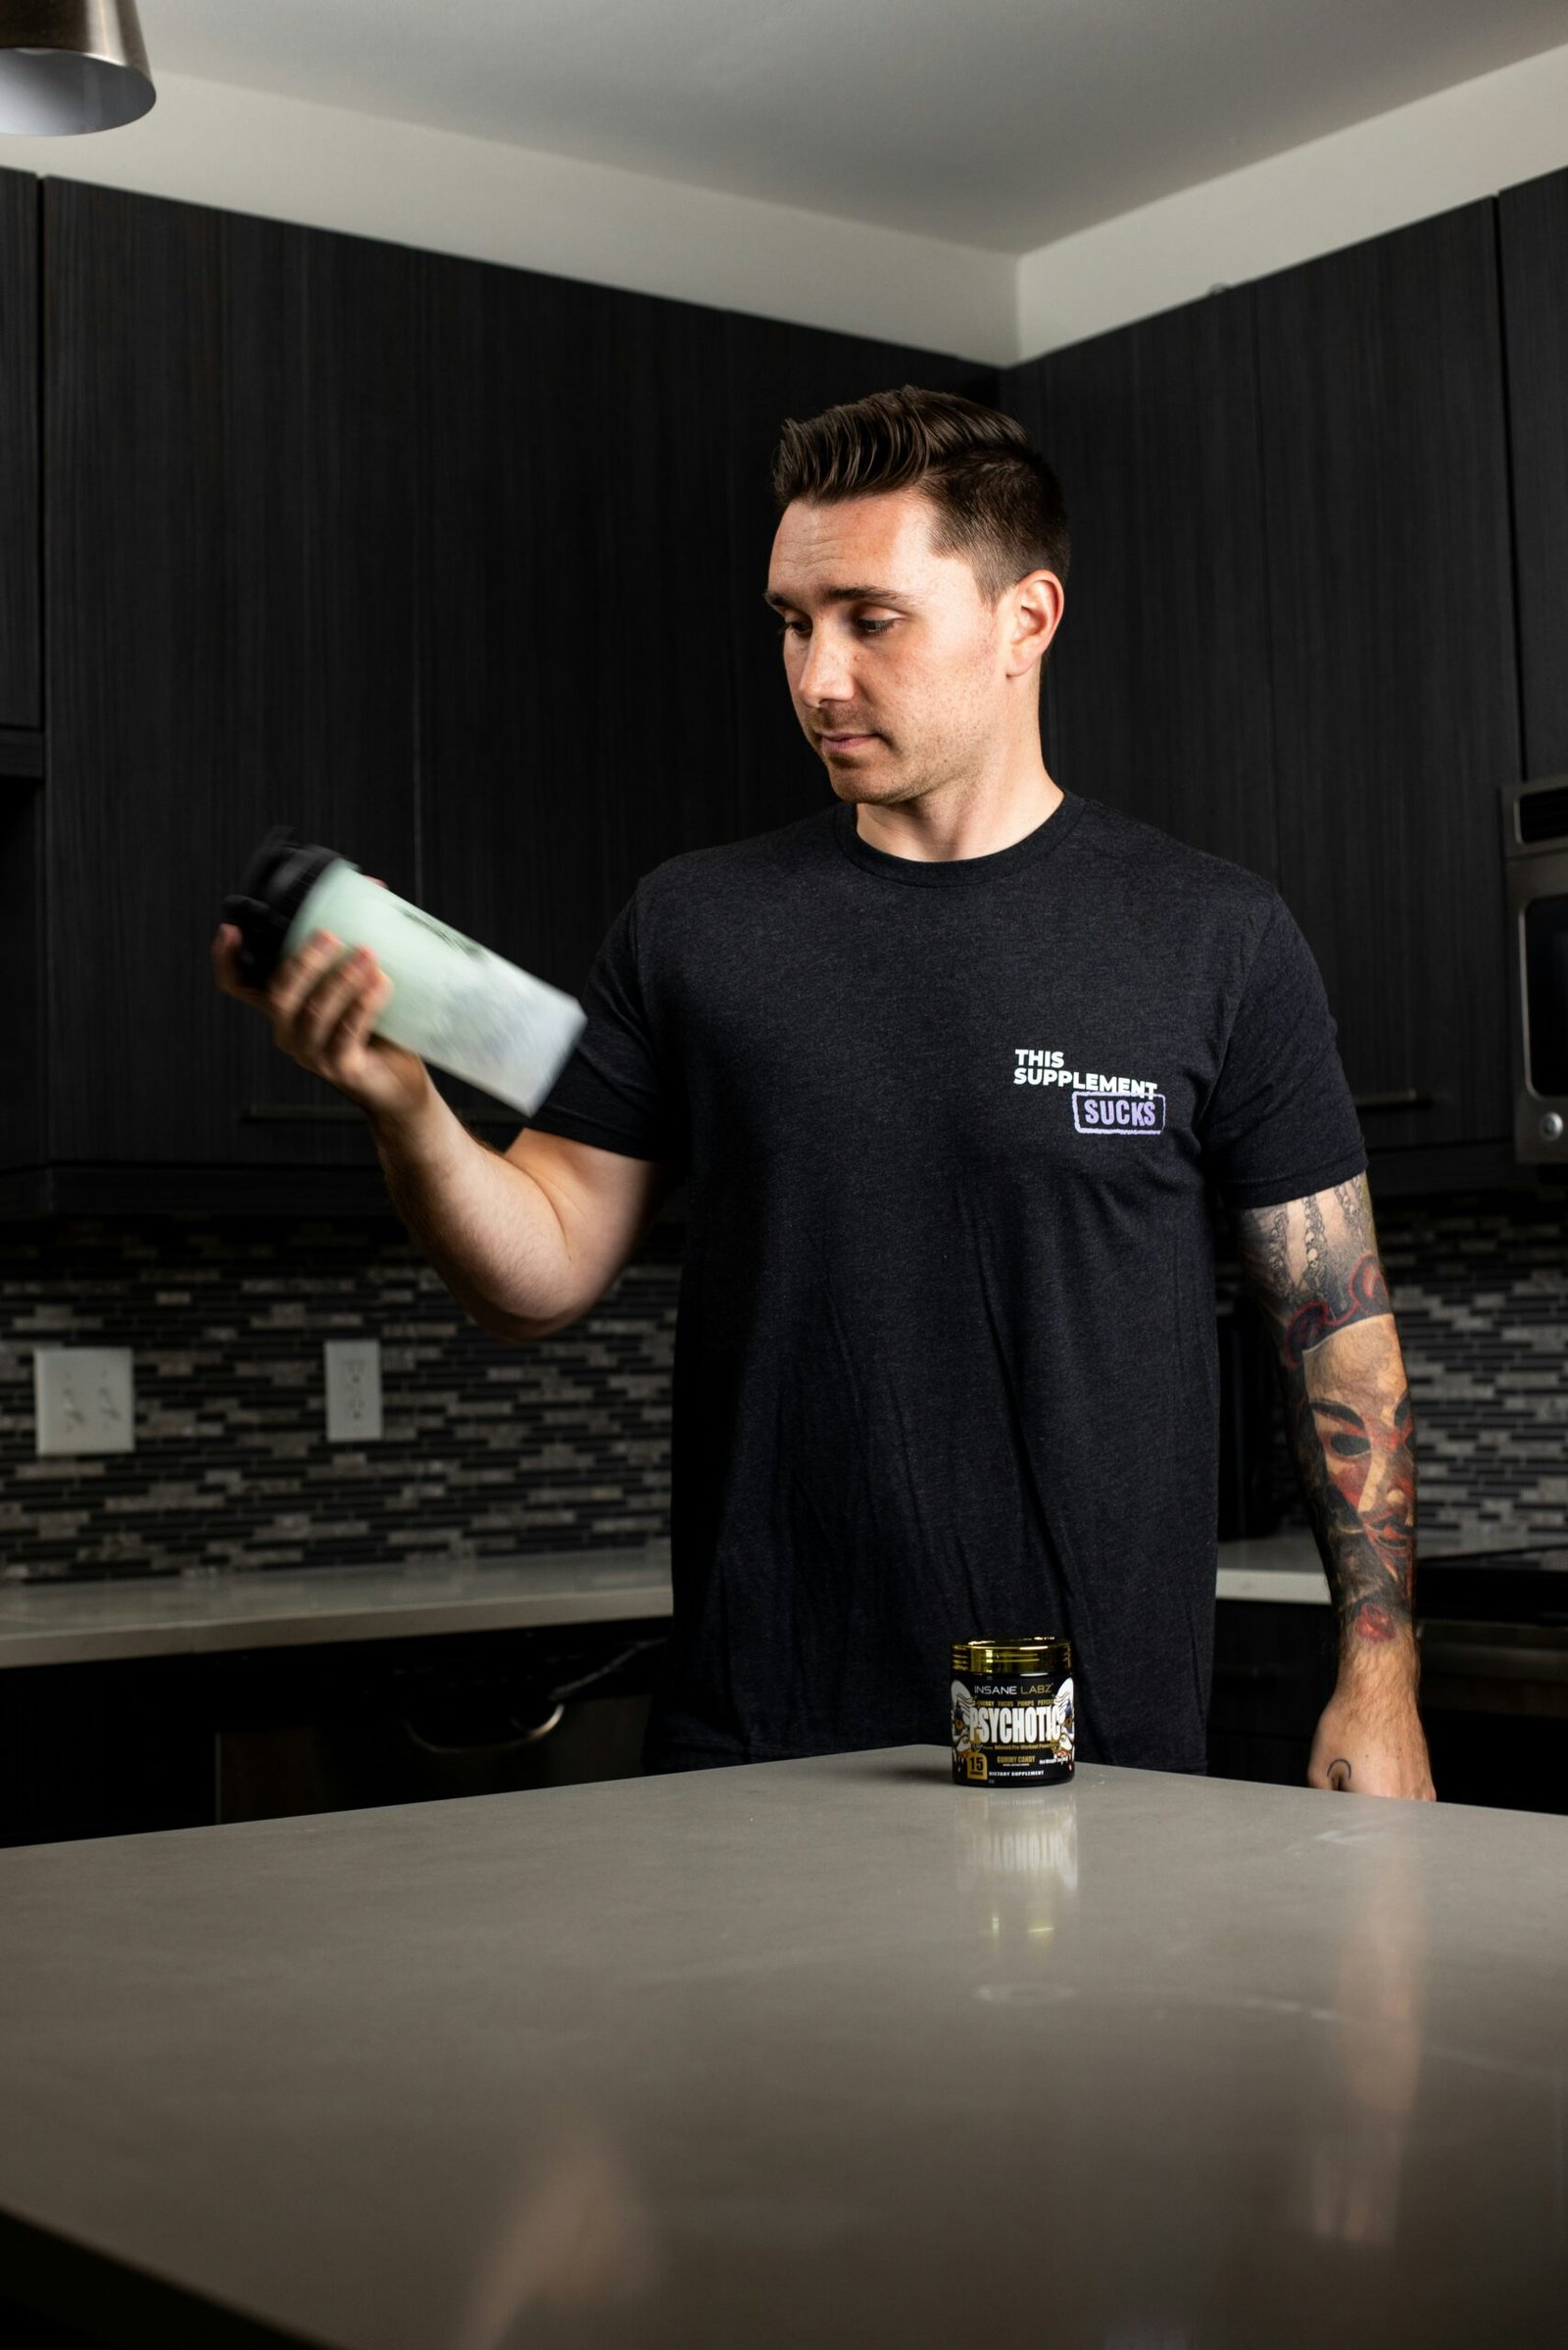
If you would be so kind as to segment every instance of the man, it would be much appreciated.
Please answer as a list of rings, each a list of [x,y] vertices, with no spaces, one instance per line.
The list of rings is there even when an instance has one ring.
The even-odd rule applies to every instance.
[[[1038,680],[1062,614],[1069,533],[1055,476],[1013,420],[960,399],[905,387],[787,427],[774,471],[780,516],[767,586],[797,717],[827,767],[837,805],[763,838],[673,858],[644,879],[607,937],[587,987],[588,1029],[546,1105],[503,1157],[481,1146],[441,1102],[418,1060],[370,1037],[386,984],[369,961],[318,937],[275,980],[266,1004],[278,1043],[367,1109],[397,1207],[460,1301],[496,1336],[524,1342],[576,1320],[612,1282],[673,1182],[690,1175],[690,1223],[675,1354],[672,1537],[676,1617],[649,1761],[678,1768],[942,1738],[953,1638],[1053,1631],[1073,1639],[1080,1751],[1091,1760],[1201,1771],[1213,1626],[1216,1398],[1209,1187],[1230,1201],[1249,1273],[1275,1325],[1296,1447],[1342,1625],[1341,1675],[1310,1755],[1313,1785],[1429,1797],[1411,1622],[1413,1482],[1408,1395],[1373,1234],[1362,1148],[1316,968],[1280,898],[1260,880],[1056,786],[1041,760]],[[221,933],[220,978],[240,993]]]

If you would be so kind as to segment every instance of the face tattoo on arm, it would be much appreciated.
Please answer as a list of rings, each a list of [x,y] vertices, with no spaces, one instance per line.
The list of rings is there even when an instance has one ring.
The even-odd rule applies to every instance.
[[[1235,1220],[1244,1269],[1274,1332],[1295,1457],[1340,1618],[1342,1648],[1348,1653],[1410,1639],[1414,1574],[1415,1482],[1413,1415],[1399,1344],[1378,1252],[1366,1178],[1285,1203],[1238,1213]]]

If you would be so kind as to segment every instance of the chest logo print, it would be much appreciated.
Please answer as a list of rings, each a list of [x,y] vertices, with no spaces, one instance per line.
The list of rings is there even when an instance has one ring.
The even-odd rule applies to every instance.
[[[1066,1066],[1062,1052],[1019,1048],[1015,1050],[1014,1084],[1062,1088],[1070,1094],[1075,1131],[1089,1135],[1148,1134],[1165,1131],[1166,1099],[1154,1081],[1109,1074],[1099,1070],[1084,1072]]]

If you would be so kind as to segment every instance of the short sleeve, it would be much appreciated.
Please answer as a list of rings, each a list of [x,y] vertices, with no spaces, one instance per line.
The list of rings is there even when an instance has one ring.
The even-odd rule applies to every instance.
[[[1310,950],[1284,902],[1276,895],[1245,981],[1217,1080],[1198,1123],[1206,1169],[1229,1207],[1258,1207],[1297,1199],[1349,1180],[1367,1168],[1365,1147],[1337,1048],[1336,1033],[1321,977]]]
[[[634,894],[612,924],[592,966],[581,1000],[587,1025],[552,1091],[528,1124],[533,1128],[685,1171],[689,1150],[679,1089],[662,1055],[646,997],[638,951],[638,896]]]

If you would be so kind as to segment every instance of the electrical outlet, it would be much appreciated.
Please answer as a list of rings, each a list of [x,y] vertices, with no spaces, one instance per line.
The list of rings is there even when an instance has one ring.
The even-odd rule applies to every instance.
[[[34,1350],[35,1446],[38,1455],[88,1454],[126,1451],[134,1449],[133,1354],[129,1348],[60,1348]]]
[[[324,1351],[327,1442],[352,1443],[378,1440],[382,1436],[380,1352],[378,1341],[368,1337],[324,1342]]]

